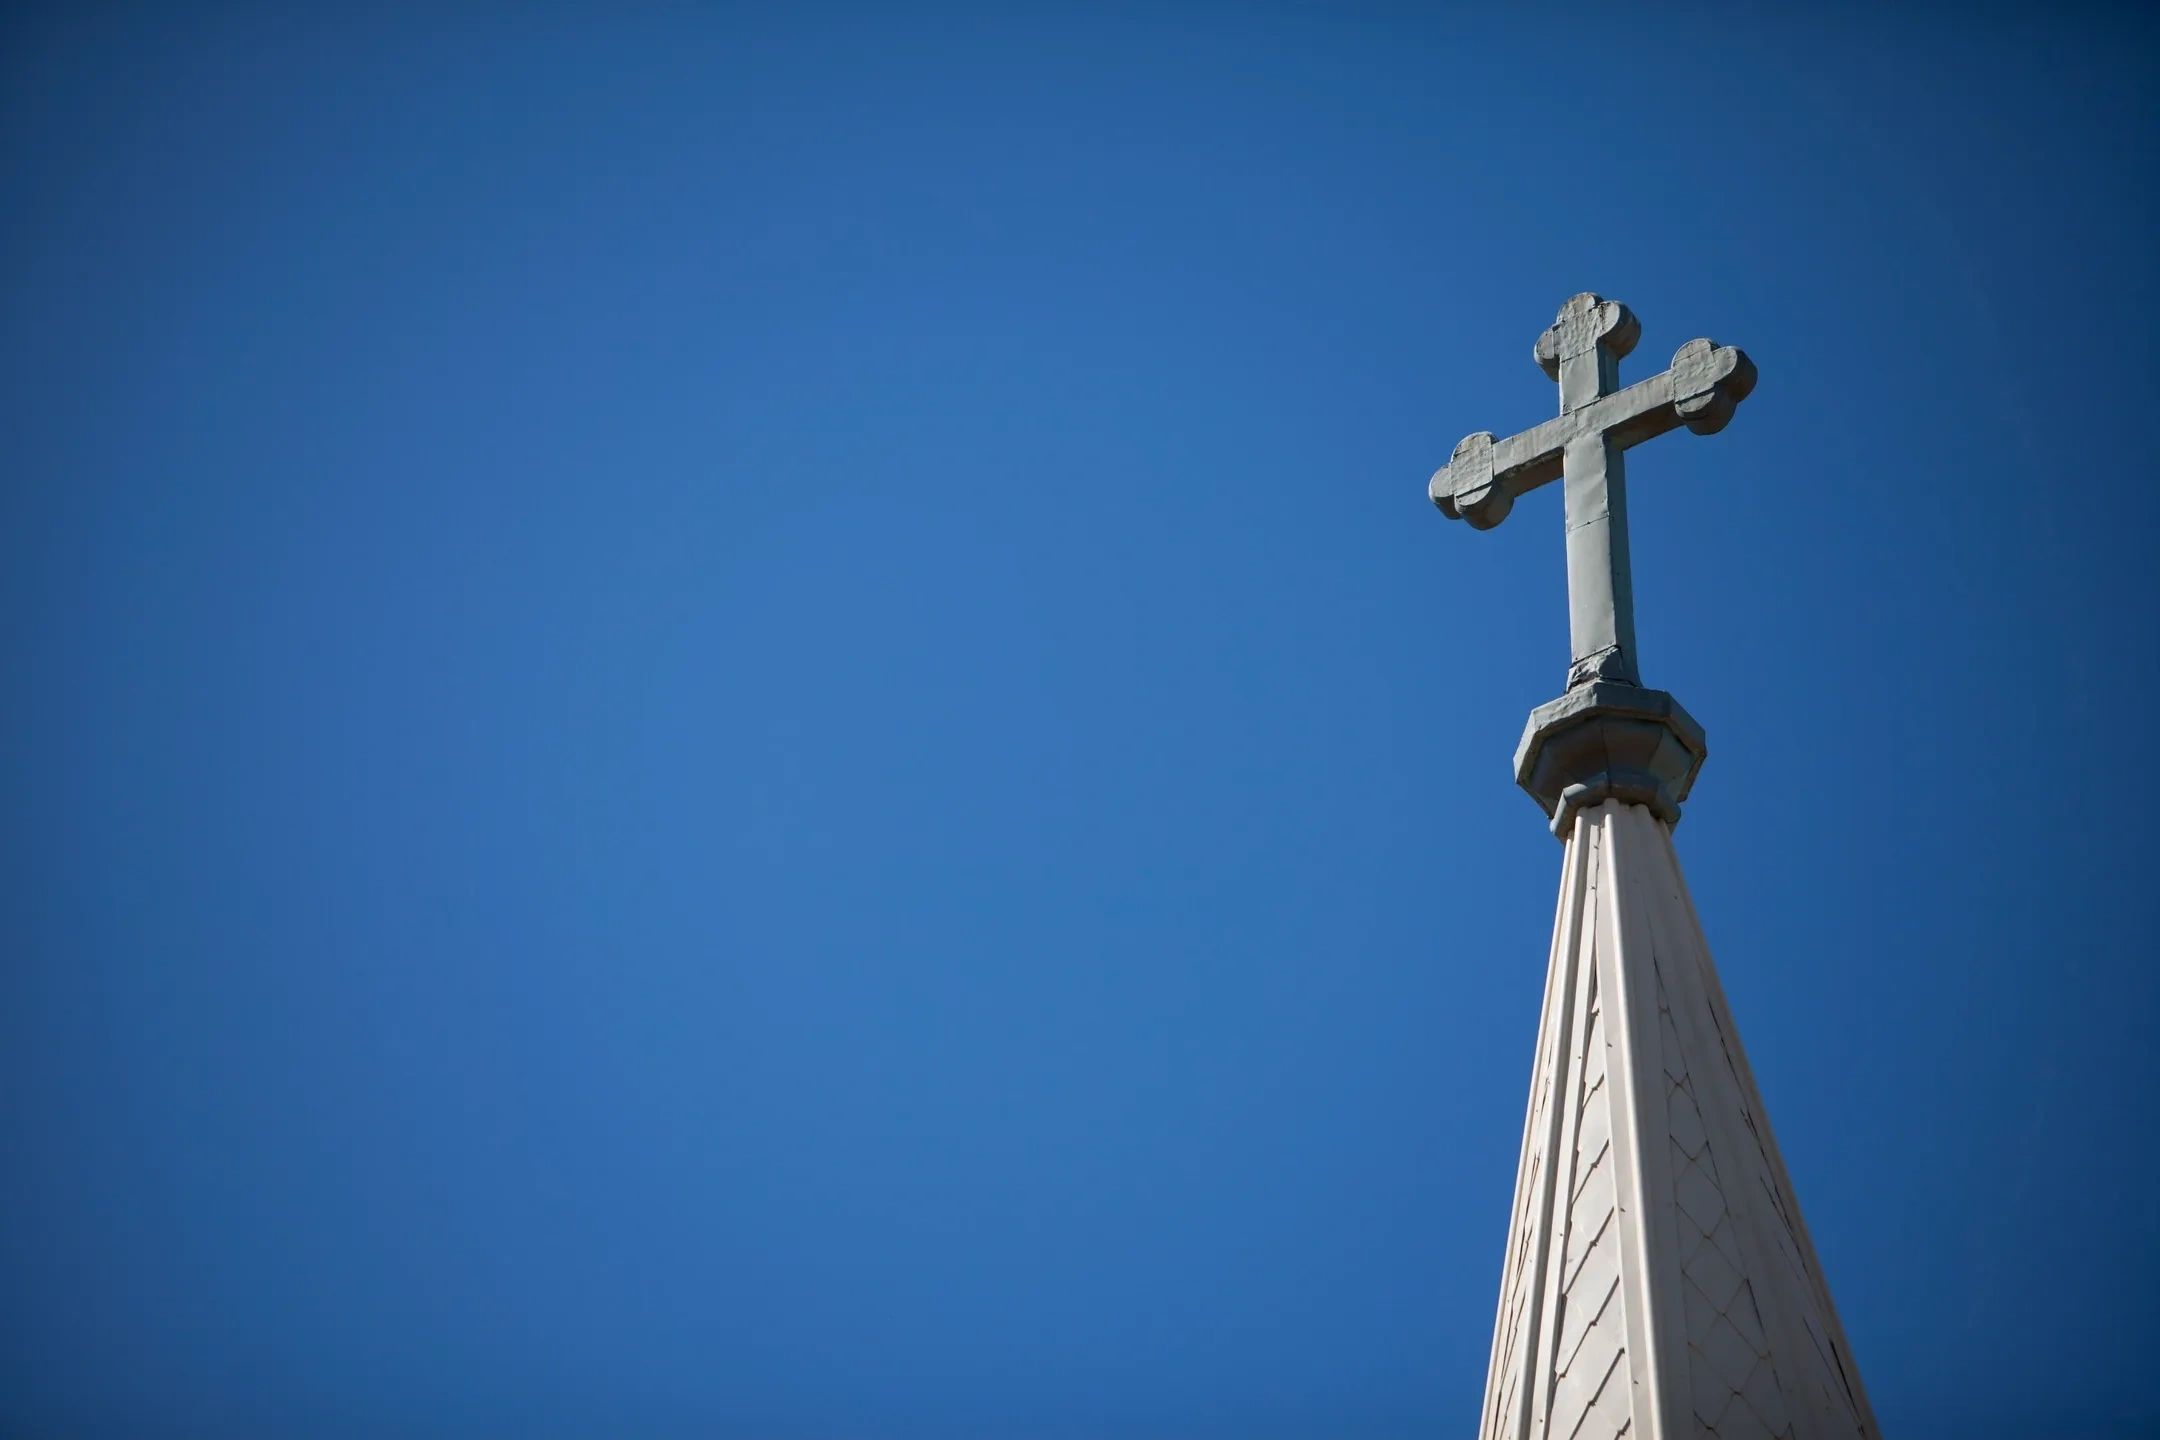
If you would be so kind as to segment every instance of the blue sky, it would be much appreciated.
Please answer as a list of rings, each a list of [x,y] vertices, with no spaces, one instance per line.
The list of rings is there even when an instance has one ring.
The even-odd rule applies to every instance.
[[[1596,288],[1641,316],[1640,376],[1697,334],[1746,347],[1763,381],[1723,435],[1661,439],[1629,464],[1643,670],[1706,723],[1713,753],[1677,841],[1884,1429],[1895,1436],[2149,1435],[2160,1265],[2147,790],[2160,503],[2137,448],[2158,388],[2154,28],[2111,10],[1526,10],[1199,4],[1087,7],[46,8],[0,22],[0,547],[7,713],[0,992],[0,1426],[18,1435],[1401,1436],[1468,1432],[1480,1397],[1559,854],[1507,771],[1523,713],[1559,689],[1567,657],[1558,498],[1540,492],[1488,535],[1443,521],[1422,486],[1464,432],[1527,426],[1555,404],[1530,347],[1563,297]]]

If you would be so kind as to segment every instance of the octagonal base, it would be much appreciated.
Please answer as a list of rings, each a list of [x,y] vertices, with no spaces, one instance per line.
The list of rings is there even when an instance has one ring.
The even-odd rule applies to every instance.
[[[1516,780],[1548,815],[1555,836],[1565,840],[1578,809],[1610,799],[1643,805],[1669,824],[1678,822],[1681,807],[1707,754],[1705,733],[1669,693],[1630,685],[1598,680],[1572,688],[1565,695],[1533,711],[1516,754]]]

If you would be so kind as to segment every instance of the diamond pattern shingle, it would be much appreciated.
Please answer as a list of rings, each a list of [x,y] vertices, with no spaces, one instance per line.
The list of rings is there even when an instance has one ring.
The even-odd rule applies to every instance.
[[[1664,829],[1646,811],[1609,802],[1584,812],[1570,841],[1503,1276],[1483,1428],[1485,1440],[1599,1440],[1648,1431],[1736,1440],[1879,1440],[1812,1254]],[[1648,1324],[1659,1343],[1638,1344],[1629,1327]]]

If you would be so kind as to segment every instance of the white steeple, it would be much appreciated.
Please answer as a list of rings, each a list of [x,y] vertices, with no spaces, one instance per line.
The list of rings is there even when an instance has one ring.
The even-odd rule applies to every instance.
[[[1684,1440],[1879,1440],[1879,1434],[1678,866],[1670,834],[1707,751],[1703,732],[1671,696],[1640,685],[1627,548],[1624,450],[1681,426],[1705,434],[1721,430],[1755,385],[1756,369],[1741,351],[1699,339],[1682,346],[1669,370],[1621,390],[1617,366],[1641,333],[1628,308],[1586,292],[1569,300],[1535,347],[1538,364],[1560,384],[1560,416],[1502,441],[1482,432],[1465,438],[1428,486],[1435,505],[1483,530],[1503,521],[1518,496],[1558,478],[1564,482],[1572,652],[1566,693],[1533,712],[1516,757],[1517,782],[1534,797],[1567,847],[1486,1390],[1480,1440]]]
[[[1681,875],[1667,826],[1643,806],[1610,799],[1576,813],[1567,846],[1480,1432],[1481,1440],[1738,1437],[1877,1437],[1875,1423]]]

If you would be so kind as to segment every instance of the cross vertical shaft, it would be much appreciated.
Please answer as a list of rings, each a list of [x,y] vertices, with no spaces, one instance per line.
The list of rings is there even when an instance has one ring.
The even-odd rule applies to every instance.
[[[1562,457],[1571,650],[1569,688],[1597,678],[1639,685],[1626,511],[1624,452],[1603,427],[1583,426],[1565,442]],[[1558,382],[1562,421],[1578,420],[1601,400],[1617,392],[1619,359],[1632,348],[1640,327],[1625,306],[1581,295],[1570,301],[1538,344],[1538,359]]]
[[[1601,678],[1635,685],[1641,684],[1636,655],[1623,451],[1599,432],[1570,439],[1563,452],[1563,480],[1571,649],[1568,687]],[[1596,368],[1608,373],[1615,367],[1601,358]],[[1587,370],[1592,363],[1587,358],[1573,363]]]

